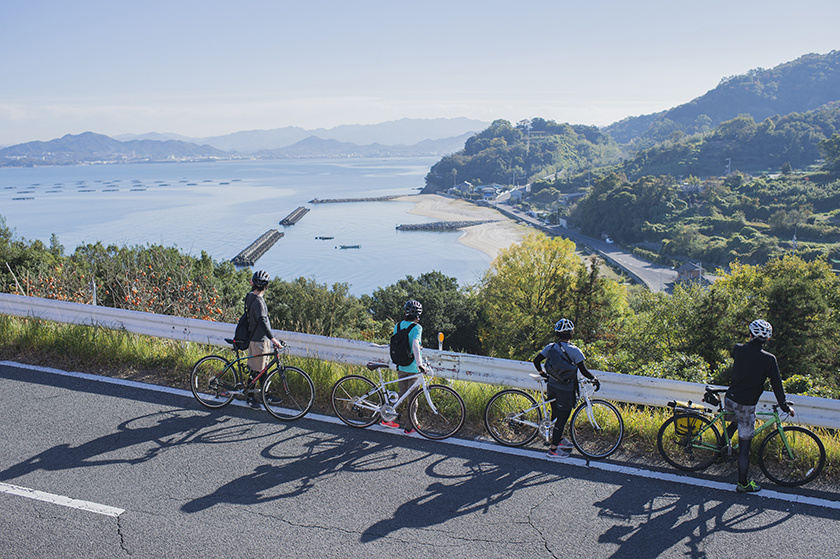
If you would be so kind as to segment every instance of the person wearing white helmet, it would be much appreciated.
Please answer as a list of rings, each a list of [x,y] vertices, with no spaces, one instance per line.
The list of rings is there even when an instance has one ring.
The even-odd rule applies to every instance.
[[[781,410],[793,416],[795,412],[792,406],[786,400],[776,356],[763,349],[763,345],[772,337],[772,326],[766,320],[758,319],[750,323],[749,328],[750,338],[749,342],[735,345],[732,351],[733,361],[731,372],[731,382],[724,399],[726,414],[726,420],[730,422],[727,431],[727,436],[731,438],[737,429],[739,441],[739,449],[737,461],[738,473],[737,492],[757,492],[762,488],[754,481],[748,480],[749,458],[751,444],[754,433],[756,416],[755,412],[758,401],[762,394],[766,380],[769,380],[775,396]]]
[[[259,270],[254,273],[251,279],[252,290],[245,297],[245,307],[248,313],[250,335],[248,353],[248,366],[253,376],[265,369],[269,361],[272,344],[279,347],[283,344],[273,336],[269,319],[267,307],[263,296],[270,281],[270,276],[265,270]],[[260,408],[261,406],[254,394],[248,394],[247,403],[254,408]]]
[[[584,363],[585,358],[581,350],[570,342],[575,327],[571,320],[562,318],[555,325],[556,342],[549,344],[538,353],[533,361],[535,367],[546,380],[546,394],[548,399],[552,399],[551,405],[552,419],[555,423],[548,454],[550,458],[561,459],[569,456],[573,445],[568,439],[562,436],[569,417],[577,401],[578,386],[577,377],[578,371],[586,377],[593,380],[597,391],[600,387],[599,381],[586,367]],[[545,371],[541,363],[546,359]]]

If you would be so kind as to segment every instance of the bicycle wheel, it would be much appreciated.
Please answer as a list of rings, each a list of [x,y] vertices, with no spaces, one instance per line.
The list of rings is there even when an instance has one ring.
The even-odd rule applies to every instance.
[[[442,385],[430,385],[428,389],[428,396],[421,390],[412,398],[409,407],[409,417],[414,429],[424,437],[435,440],[440,440],[454,435],[463,425],[466,413],[464,401],[458,393],[450,387]],[[433,411],[429,403],[430,398],[437,412]]]
[[[379,391],[374,391],[377,385],[369,379],[360,375],[350,375],[337,380],[331,392],[331,403],[333,410],[338,418],[347,425],[360,428],[369,426],[376,422],[379,416],[379,410],[383,403],[382,396]]]
[[[588,458],[599,459],[605,458],[614,453],[620,446],[623,436],[623,420],[617,408],[611,403],[601,400],[591,400],[591,419],[585,402],[576,409],[571,419],[570,436],[572,443],[579,452]]]
[[[814,480],[821,472],[825,464],[826,454],[822,441],[810,430],[796,426],[785,426],[782,430],[789,446],[786,446],[778,429],[770,433],[761,443],[758,454],[758,462],[761,469],[768,478],[775,483],[784,486],[799,486]]]
[[[191,373],[190,386],[195,398],[203,405],[209,408],[220,408],[226,406],[233,400],[237,384],[236,374],[232,363],[222,357],[214,355],[209,355],[199,360],[195,365]]]
[[[491,437],[499,443],[506,446],[522,446],[530,442],[538,434],[538,427],[542,419],[542,412],[535,399],[525,392],[515,389],[508,389],[495,394],[489,401],[484,410],[484,420],[485,426]]]
[[[308,374],[299,368],[288,366],[273,369],[263,383],[262,394],[263,402],[268,412],[275,417],[284,421],[296,420],[307,414],[313,404],[315,395],[314,384]]]
[[[689,471],[697,471],[708,467],[718,456],[721,444],[719,432],[714,425],[705,417],[697,414],[690,413],[674,415],[664,422],[659,431],[657,439],[658,450],[665,461],[679,469]]]

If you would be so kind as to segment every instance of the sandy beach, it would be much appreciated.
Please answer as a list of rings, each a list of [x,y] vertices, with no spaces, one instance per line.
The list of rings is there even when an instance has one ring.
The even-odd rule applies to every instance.
[[[495,220],[499,221],[464,228],[462,237],[458,240],[463,244],[481,251],[495,259],[500,250],[520,241],[532,229],[519,224],[495,210],[490,208],[476,205],[462,200],[450,198],[438,195],[423,194],[402,197],[398,200],[411,202],[415,204],[414,208],[408,212],[442,221],[466,221]]]

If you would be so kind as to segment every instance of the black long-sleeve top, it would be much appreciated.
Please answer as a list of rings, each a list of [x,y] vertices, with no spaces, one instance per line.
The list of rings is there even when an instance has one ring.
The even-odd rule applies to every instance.
[[[764,389],[765,380],[769,379],[777,401],[780,405],[785,403],[785,395],[776,358],[774,355],[764,350],[760,340],[754,339],[744,344],[737,344],[732,351],[734,362],[732,368],[732,376],[730,386],[726,394],[729,399],[743,405],[756,405]]]

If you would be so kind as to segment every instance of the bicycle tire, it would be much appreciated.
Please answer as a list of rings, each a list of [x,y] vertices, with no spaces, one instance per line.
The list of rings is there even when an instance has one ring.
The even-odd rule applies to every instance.
[[[493,439],[501,445],[514,447],[523,446],[532,441],[538,432],[538,426],[542,420],[542,412],[534,398],[525,392],[517,389],[506,389],[494,395],[488,402],[484,411],[484,421],[486,429]]]
[[[363,428],[371,425],[376,422],[379,417],[379,410],[383,404],[382,393],[378,391],[368,394],[376,385],[372,380],[360,375],[349,375],[337,380],[331,391],[331,405],[336,416],[347,425],[354,427]],[[363,401],[367,403],[364,408],[358,404]],[[376,409],[368,409],[369,405]]]
[[[432,410],[425,394],[421,389],[412,397],[409,407],[409,417],[412,425],[417,432],[428,439],[441,440],[452,436],[462,427],[465,421],[466,413],[465,403],[459,394],[452,388],[442,385],[429,385],[428,389],[429,397],[437,410],[437,414]]]
[[[657,447],[662,458],[671,465],[678,469],[686,471],[699,471],[711,465],[718,456],[721,445],[721,438],[717,429],[708,418],[698,414],[690,413],[680,413],[674,415],[664,422],[657,435]],[[688,422],[689,426],[682,426],[681,420]]]
[[[569,431],[571,440],[575,448],[583,455],[591,459],[603,459],[617,451],[622,441],[624,428],[623,419],[618,409],[612,404],[606,401],[596,399],[591,401],[594,424],[590,420],[585,401],[576,409],[572,416]]]
[[[233,400],[238,382],[237,376],[231,362],[222,357],[214,355],[209,355],[199,360],[194,366],[190,376],[190,387],[195,398],[204,406],[213,409],[221,408],[227,405]]]
[[[785,438],[790,446],[791,452],[789,453],[782,439],[780,431],[776,429],[763,440],[759,448],[758,457],[759,466],[767,478],[779,485],[790,487],[803,485],[813,480],[821,473],[826,461],[826,453],[823,443],[816,434],[805,428],[797,426],[783,426]]]
[[[315,388],[311,377],[304,371],[296,367],[287,366],[272,369],[264,381],[261,394],[264,406],[268,412],[276,418],[286,422],[298,419],[306,415],[313,405],[315,397]]]

